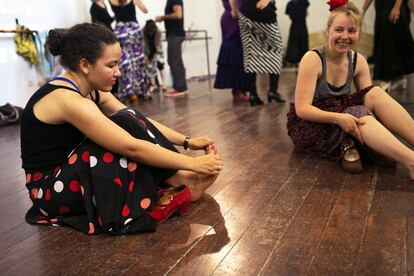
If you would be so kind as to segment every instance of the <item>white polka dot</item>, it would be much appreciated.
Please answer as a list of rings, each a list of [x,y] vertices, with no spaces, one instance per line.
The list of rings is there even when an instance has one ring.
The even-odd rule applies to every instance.
[[[73,149],[68,156],[68,158],[72,155],[75,150],[76,149]]]
[[[92,167],[96,166],[97,162],[97,158],[94,156],[90,156],[89,160],[90,158],[90,167]]]
[[[136,115],[135,111],[132,109],[128,109],[127,111],[134,114],[135,115]]]
[[[132,218],[128,218],[124,223],[124,225],[126,225],[132,221]]]
[[[55,178],[56,178],[60,175],[61,171],[61,170],[60,168],[56,174]]]
[[[97,207],[95,195],[94,197],[93,195],[92,200],[92,201],[95,207]]]
[[[147,130],[148,133],[150,137],[155,138],[154,134],[149,130]]]
[[[124,157],[122,157],[119,162],[120,166],[123,168],[127,168],[128,163],[126,158]]]
[[[38,191],[37,198],[40,199],[42,198],[43,194],[43,190],[40,188]]]
[[[64,188],[64,186],[63,182],[59,181],[56,181],[54,185],[54,190],[58,193],[62,192]]]
[[[46,179],[50,176],[48,175],[46,175],[45,178]]]
[[[43,210],[40,208],[39,207],[40,212],[45,216],[48,216],[48,213]]]
[[[111,232],[112,232],[112,228],[109,228],[108,231]]]

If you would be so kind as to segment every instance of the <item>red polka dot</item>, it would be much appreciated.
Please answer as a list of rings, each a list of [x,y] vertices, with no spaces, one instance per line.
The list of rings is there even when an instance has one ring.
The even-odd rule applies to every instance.
[[[140,119],[139,118],[139,122],[142,123],[140,124],[146,128],[146,124],[144,120]]]
[[[55,175],[59,172],[60,168],[60,166],[57,166],[54,170],[54,175]]]
[[[32,175],[29,173],[27,174],[26,175],[26,183],[30,183]]]
[[[71,165],[72,165],[76,162],[78,157],[76,153],[75,153],[69,157],[68,163]]]
[[[106,152],[103,156],[103,160],[104,162],[109,163],[113,161],[114,157],[112,153],[108,152]]]
[[[41,172],[37,172],[35,173],[34,173],[33,177],[33,181],[40,181],[38,180],[42,179],[43,175]]]
[[[69,187],[72,192],[78,192],[80,189],[80,185],[79,181],[75,180],[74,180],[70,182]]]
[[[141,200],[140,205],[142,209],[146,209],[150,206],[151,202],[152,201],[148,198],[145,198]]]
[[[100,216],[98,216],[98,224],[101,226],[103,226],[103,224],[102,220]]]
[[[132,162],[128,163],[128,170],[131,172],[135,171],[137,167],[137,163],[135,162]]]
[[[95,228],[93,224],[93,223],[90,222],[89,225],[89,232],[87,233],[92,234],[96,233],[95,232]]]
[[[61,206],[58,211],[59,211],[60,214],[64,214],[69,212],[71,210],[66,206]]]
[[[37,188],[33,188],[30,192],[31,197],[32,199],[36,199],[37,198],[38,190]]]
[[[90,155],[89,151],[84,151],[81,156],[82,161],[86,163],[89,163],[89,159]]]
[[[132,192],[133,190],[134,185],[134,181],[131,181],[129,184],[128,190],[130,191],[128,192]]]
[[[45,196],[45,200],[48,201],[51,199],[51,193],[50,189],[46,189]]]
[[[122,187],[122,183],[120,179],[121,178],[115,178],[114,181],[116,183],[121,187]]]
[[[122,215],[123,217],[127,217],[129,215],[130,211],[129,207],[126,205],[125,204],[122,210]]]

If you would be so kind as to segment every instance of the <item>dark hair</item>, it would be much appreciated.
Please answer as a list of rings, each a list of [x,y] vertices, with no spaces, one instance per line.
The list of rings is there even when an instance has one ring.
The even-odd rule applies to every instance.
[[[155,38],[158,29],[156,24],[155,21],[150,19],[151,20],[147,20],[145,25],[143,29],[144,39],[145,44],[146,44],[148,49],[146,50],[147,52],[148,58],[151,59],[154,57],[156,51]]]
[[[77,71],[79,62],[84,57],[89,63],[94,64],[102,55],[105,46],[115,44],[118,40],[111,31],[102,25],[94,23],[82,23],[74,26],[67,30],[57,29],[49,31],[45,46],[53,56],[61,56],[61,64],[73,71]]]

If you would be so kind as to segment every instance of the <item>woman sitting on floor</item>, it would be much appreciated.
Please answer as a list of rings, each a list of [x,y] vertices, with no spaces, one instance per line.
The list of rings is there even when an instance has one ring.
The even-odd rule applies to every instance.
[[[324,157],[329,157],[333,159],[341,159],[342,166],[346,171],[354,173],[362,171],[362,166],[358,150],[363,146],[396,160],[408,168],[411,179],[414,179],[414,152],[399,141],[392,133],[395,133],[414,146],[414,122],[405,109],[380,88],[372,85],[368,64],[363,56],[352,50],[356,45],[361,35],[361,16],[354,4],[350,3],[332,10],[326,28],[327,41],[325,46],[307,52],[300,62],[295,94],[295,102],[291,104],[287,125],[289,134],[297,149]],[[358,91],[351,94],[351,84],[352,80]]]
[[[175,211],[180,210],[182,215],[189,212],[189,202],[198,200],[214,181],[224,165],[215,149],[214,141],[205,136],[190,138],[142,115],[137,111],[124,105],[108,92],[120,74],[119,67],[121,48],[113,33],[102,25],[85,23],[74,26],[66,32],[52,30],[47,40],[47,44],[52,54],[60,57],[67,71],[40,88],[29,100],[23,114],[21,124],[21,146],[23,166],[26,173],[26,183],[33,205],[26,215],[26,220],[31,223],[68,225],[88,234],[108,233],[121,234],[154,230],[157,223],[165,220]],[[173,145],[183,145],[184,149],[205,150],[207,154],[194,158],[179,153]],[[162,194],[161,185],[176,187],[167,191],[167,197],[157,205]]]

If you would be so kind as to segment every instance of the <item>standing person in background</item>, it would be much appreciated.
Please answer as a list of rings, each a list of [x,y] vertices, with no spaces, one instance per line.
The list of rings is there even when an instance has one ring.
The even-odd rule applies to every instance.
[[[152,87],[156,84],[159,86],[157,87],[163,91],[167,90],[166,89],[165,84],[165,77],[163,56],[161,37],[161,33],[158,28],[154,20],[147,20],[143,30],[145,51],[145,55],[147,64],[147,71]],[[159,70],[161,78],[162,84],[160,84],[157,77],[158,73],[157,69]]]
[[[283,59],[283,43],[277,22],[275,0],[242,0],[240,9],[239,24],[243,48],[243,53],[244,71],[248,73],[249,89],[249,101],[251,106],[259,105],[263,105],[263,102],[258,95],[256,84],[256,73],[269,74],[269,89],[267,96],[269,104],[273,100],[280,103],[284,103],[285,101],[277,90],[279,78],[282,69]],[[238,0],[231,0],[232,6],[236,7],[234,11],[238,10]]]
[[[186,73],[182,57],[182,44],[185,39],[184,22],[184,15],[183,0],[167,0],[165,10],[165,14],[161,16],[156,16],[155,21],[159,22],[164,21],[165,25],[168,46],[167,53],[167,60],[171,71],[173,82],[173,89],[163,94],[166,96],[180,96],[188,93],[188,89],[186,81]]]
[[[152,99],[148,88],[144,55],[144,48],[143,37],[136,16],[135,5],[144,13],[148,12],[146,7],[141,0],[109,0],[112,9],[115,15],[116,23],[114,32],[120,42],[122,49],[122,54],[120,66],[121,75],[119,78],[119,87],[116,95],[121,101],[125,102],[129,100],[132,104],[138,100],[150,100]]]
[[[288,43],[286,54],[285,58],[286,62],[293,64],[296,68],[303,55],[309,50],[308,31],[306,23],[307,9],[309,5],[308,0],[290,0],[287,5],[285,13],[289,16],[292,22],[290,27]]]
[[[108,12],[105,4],[104,0],[91,0],[92,4],[90,8],[91,22],[96,23],[102,24],[106,27],[112,31],[113,31],[111,24],[114,20]],[[118,79],[117,79],[111,90],[112,93],[116,94],[118,90],[119,83]]]
[[[380,84],[383,89],[387,91],[391,88],[392,82],[414,72],[414,44],[409,25],[409,15],[407,5],[407,0],[382,0],[380,1],[375,1],[375,10],[376,14],[375,21],[375,32],[373,58],[374,68],[374,80],[380,80]],[[363,14],[369,8],[373,0],[365,0],[363,7]]]
[[[92,23],[98,23],[102,24],[108,28],[108,29],[112,30],[112,28],[111,24],[114,20],[110,15],[107,10],[104,0],[91,0],[92,4],[90,8],[90,12],[91,18]]]
[[[234,6],[231,6],[229,0],[222,0],[224,9],[225,9],[221,18],[222,42],[217,62],[217,71],[215,81],[214,88],[219,89],[226,89],[231,88],[234,101],[248,102],[248,97],[245,91],[248,91],[248,82],[247,75],[243,69],[243,56],[241,39],[238,24],[238,13]],[[239,5],[242,0],[238,0]]]

